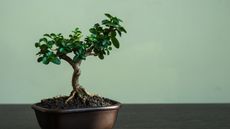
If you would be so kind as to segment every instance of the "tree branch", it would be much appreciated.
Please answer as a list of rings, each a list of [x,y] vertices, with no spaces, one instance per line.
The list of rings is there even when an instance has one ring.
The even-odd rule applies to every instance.
[[[86,51],[85,57],[86,56],[98,56],[93,52],[92,51],[94,46],[89,47]]]
[[[92,52],[94,46],[93,45],[89,47],[86,51],[86,53]]]
[[[71,65],[73,69],[76,69],[77,66],[76,65],[72,59],[68,56],[65,54],[59,54],[61,55],[58,54],[60,58],[66,61]]]
[[[85,54],[87,55],[85,56],[98,56],[93,52],[89,52]]]

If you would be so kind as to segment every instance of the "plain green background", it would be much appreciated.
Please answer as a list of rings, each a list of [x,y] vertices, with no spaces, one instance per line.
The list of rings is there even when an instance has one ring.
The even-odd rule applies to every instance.
[[[85,36],[88,34],[88,30],[94,23],[99,22],[106,16],[102,15],[107,12],[122,19],[127,30],[128,34],[120,38],[121,48],[113,50],[111,55],[106,57],[103,61],[93,57],[89,57],[81,66],[82,69],[81,84],[91,92],[127,103],[230,103],[230,0],[0,0],[0,103],[33,103],[39,101],[43,98],[51,97],[59,95],[68,95],[71,90],[70,82],[72,73],[72,69],[67,63],[63,62],[60,66],[52,64],[46,66],[36,62],[37,57],[34,55],[38,50],[34,47],[34,43],[45,33],[60,32],[67,36],[75,27],[80,27]]]

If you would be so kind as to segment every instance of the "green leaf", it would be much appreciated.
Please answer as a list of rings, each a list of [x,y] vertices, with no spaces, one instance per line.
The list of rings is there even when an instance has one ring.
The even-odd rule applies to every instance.
[[[119,24],[119,22],[118,18],[114,17],[113,16],[112,20],[114,24]]]
[[[110,24],[110,21],[106,19],[107,20],[103,20],[102,23],[104,25],[108,24],[109,22]]]
[[[72,48],[68,46],[69,47],[65,47],[65,51],[68,53],[72,52]]]
[[[107,46],[108,42],[107,40],[103,40],[102,42],[102,46]]]
[[[76,27],[74,31],[76,32],[80,32],[80,30],[77,26],[77,29]]]
[[[111,41],[108,41],[108,45],[111,45],[112,44]]]
[[[117,18],[120,22],[123,22],[121,19]]]
[[[111,36],[114,37],[116,36],[116,32],[115,31],[111,31]]]
[[[104,55],[102,53],[97,56],[102,60],[104,59]]]
[[[40,50],[37,54],[36,52],[36,55],[40,55],[43,54]]]
[[[58,49],[60,50],[59,51],[62,53],[66,53],[65,49],[62,47]]]
[[[90,31],[90,32],[94,34],[97,34],[97,32],[95,28],[92,28],[88,30]]]
[[[46,34],[42,35],[50,38],[51,36],[48,34]]]
[[[58,36],[61,37],[63,35],[60,33],[58,33]]]
[[[78,56],[78,60],[77,61],[81,60],[85,60],[86,58],[87,57],[83,54],[81,54]]]
[[[38,41],[40,42],[44,42],[47,43],[47,39],[46,38],[42,38]]]
[[[110,14],[106,13],[105,12],[105,16],[109,17],[107,18],[112,18],[112,16]]]
[[[47,44],[51,46],[54,44],[54,41],[48,41]]]
[[[50,51],[46,53],[47,57],[50,57],[54,55],[55,54],[51,51]]]
[[[36,42],[38,43],[35,43],[35,46],[36,48],[40,46],[40,43]]]
[[[123,28],[125,27],[119,27],[118,29],[119,31],[127,33],[127,31]]]
[[[76,54],[73,59],[73,60],[75,63],[79,61],[80,59],[79,60],[79,56],[80,55]]]
[[[119,46],[119,42],[115,37],[111,37],[111,40],[114,46],[114,47],[119,48],[120,44]]]
[[[52,59],[52,63],[57,64],[57,65],[61,64],[60,58],[59,60],[57,57],[55,57]]]
[[[95,29],[96,28],[100,27],[100,25],[101,24],[97,23],[95,24],[94,25]]]
[[[42,60],[43,64],[48,65],[49,64],[49,60],[46,56],[42,58],[44,59]]]
[[[105,24],[103,24],[107,26],[116,28],[118,26],[115,24],[110,22]]]
[[[102,53],[104,55],[107,53],[103,50]]]
[[[43,59],[43,57],[39,57],[37,60],[37,62],[41,62]]]
[[[110,53],[110,51],[109,50],[106,51],[107,53],[108,56]]]
[[[108,47],[109,50],[112,50],[112,47]]]
[[[122,33],[121,35],[121,31],[117,30],[118,33],[121,38]]]
[[[56,34],[52,33],[51,32],[50,36],[55,37],[56,37]]]
[[[41,51],[42,49],[43,51],[48,49],[48,46],[46,44],[42,44],[40,47]]]
[[[61,42],[61,45],[65,47],[67,44],[66,42]]]

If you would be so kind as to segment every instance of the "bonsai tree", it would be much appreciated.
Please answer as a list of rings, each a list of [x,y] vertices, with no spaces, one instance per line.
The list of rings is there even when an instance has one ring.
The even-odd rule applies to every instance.
[[[44,34],[42,38],[37,42],[35,43],[35,47],[40,49],[37,55],[39,56],[37,60],[39,62],[41,62],[47,66],[50,62],[59,65],[61,64],[61,60],[68,62],[73,69],[72,82],[72,91],[69,96],[64,102],[67,103],[76,96],[84,99],[88,96],[92,96],[80,85],[79,81],[80,71],[80,67],[82,60],[84,60],[89,56],[93,56],[97,57],[103,61],[105,55],[109,55],[113,47],[117,48],[121,47],[118,40],[117,37],[122,35],[122,33],[127,33],[124,27],[119,24],[123,21],[122,20],[109,14],[105,14],[106,19],[102,20],[101,24],[97,23],[91,28],[89,29],[90,35],[85,37],[82,41],[82,32],[77,28],[70,34],[68,38],[65,38],[61,33],[57,34],[53,33],[49,34]]]

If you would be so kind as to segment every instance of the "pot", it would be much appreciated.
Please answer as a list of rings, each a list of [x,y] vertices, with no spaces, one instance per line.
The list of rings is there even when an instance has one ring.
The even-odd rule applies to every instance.
[[[88,108],[70,109],[49,109],[38,106],[35,104],[32,105],[32,109],[34,109],[37,119],[39,124],[42,129],[112,129],[115,123],[119,109],[121,105],[119,102],[114,101],[115,103],[114,105],[105,107]]]

